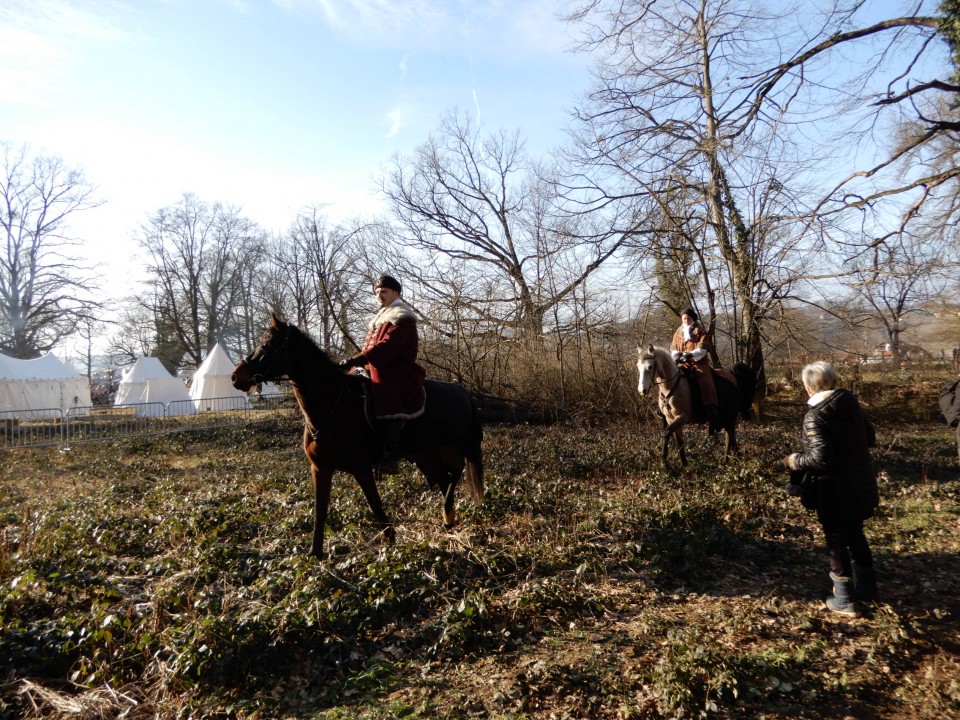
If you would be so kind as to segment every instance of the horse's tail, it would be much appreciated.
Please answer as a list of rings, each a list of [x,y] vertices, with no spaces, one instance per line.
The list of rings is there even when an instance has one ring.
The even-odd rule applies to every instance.
[[[752,408],[753,399],[756,389],[756,374],[746,363],[738,362],[730,367],[731,373],[737,378],[738,405],[738,409],[742,418],[749,421],[753,417]]]
[[[470,404],[471,410],[470,426],[468,432],[464,454],[466,462],[465,471],[465,480],[466,486],[474,502],[478,505],[482,504],[484,493],[483,464],[482,451],[483,430],[476,404],[471,398]]]

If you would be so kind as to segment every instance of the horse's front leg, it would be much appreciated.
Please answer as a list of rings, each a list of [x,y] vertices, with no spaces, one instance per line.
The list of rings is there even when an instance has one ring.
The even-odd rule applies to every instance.
[[[395,532],[392,522],[385,512],[376,484],[372,468],[364,466],[353,473],[365,497],[377,523],[382,529],[384,537],[391,543],[395,540]]]
[[[685,436],[681,425],[681,427],[676,428],[675,434],[681,463],[681,467],[686,467],[688,463],[685,448]]]
[[[674,418],[666,427],[664,431],[663,450],[663,458],[664,466],[669,470],[673,471],[668,460],[669,445],[670,437],[675,436],[682,468],[687,466],[687,457],[685,451],[685,441],[682,427],[686,424],[686,418],[683,414]]]
[[[673,468],[672,468],[668,458],[669,452],[669,445],[671,434],[665,429],[663,434],[662,449],[662,461],[664,466],[668,471],[672,472]]]
[[[328,467],[319,467],[311,461],[311,471],[314,494],[314,527],[310,555],[322,559],[324,556],[323,545],[325,528],[331,492],[333,469]]]

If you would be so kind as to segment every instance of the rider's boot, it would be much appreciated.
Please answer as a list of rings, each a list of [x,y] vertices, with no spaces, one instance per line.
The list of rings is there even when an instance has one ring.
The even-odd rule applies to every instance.
[[[719,417],[717,405],[710,404],[712,405],[704,405],[707,417],[709,428],[715,430],[719,428]]]
[[[379,471],[384,474],[394,475],[399,473],[398,461],[400,456],[400,435],[402,420],[396,419],[378,420],[379,428],[383,445],[383,453],[378,464]]]

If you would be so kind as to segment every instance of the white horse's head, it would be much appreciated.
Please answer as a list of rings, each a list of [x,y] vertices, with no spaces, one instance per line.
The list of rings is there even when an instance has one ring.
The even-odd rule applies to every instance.
[[[667,380],[675,375],[676,365],[669,353],[662,349],[650,345],[644,349],[637,345],[638,359],[637,366],[639,375],[638,386],[638,392],[644,396],[651,388],[658,377],[662,380]]]
[[[651,344],[646,350],[637,345],[638,358],[637,367],[639,376],[638,387],[638,391],[641,395],[645,395],[649,391],[652,386],[657,374],[655,348]]]

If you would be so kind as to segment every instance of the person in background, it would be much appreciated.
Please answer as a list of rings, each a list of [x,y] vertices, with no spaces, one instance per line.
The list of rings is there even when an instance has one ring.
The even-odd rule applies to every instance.
[[[397,474],[400,454],[400,435],[404,421],[421,416],[425,409],[424,370],[417,362],[419,342],[416,315],[412,308],[401,299],[402,285],[391,275],[383,275],[374,283],[374,290],[379,309],[371,321],[360,353],[341,362],[342,368],[366,367],[372,386],[373,411],[384,446],[383,455],[378,465],[382,473]]]
[[[939,405],[944,418],[950,428],[956,428],[957,437],[958,459],[960,459],[960,378],[957,378],[943,387],[939,397]]]
[[[711,425],[715,425],[718,417],[717,408],[718,401],[708,354],[713,348],[707,333],[699,323],[697,314],[691,306],[680,311],[681,324],[673,336],[671,349],[674,360],[685,362],[696,371],[701,402]]]
[[[815,484],[815,509],[824,533],[829,556],[833,594],[826,599],[826,607],[831,611],[855,617],[862,613],[862,603],[877,601],[878,593],[872,553],[864,533],[864,522],[871,517],[879,503],[879,492],[869,450],[875,443],[875,431],[854,395],[846,389],[837,388],[838,378],[834,369],[826,362],[818,361],[804,367],[801,375],[808,398],[808,409],[803,421],[803,451],[783,457],[784,466],[793,471],[807,471]]]

